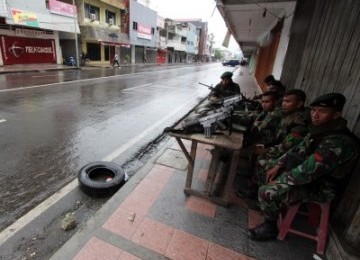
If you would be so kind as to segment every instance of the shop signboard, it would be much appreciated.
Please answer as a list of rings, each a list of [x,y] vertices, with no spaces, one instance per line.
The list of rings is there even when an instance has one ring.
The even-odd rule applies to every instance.
[[[141,25],[139,24],[137,28],[137,37],[139,38],[148,39],[146,40],[151,40],[152,36],[151,31],[151,27],[145,25]]]
[[[62,2],[55,0],[49,0],[49,9],[51,13],[58,14],[64,16],[72,17],[76,17],[77,13],[77,9],[75,5],[73,5]]]
[[[1,35],[0,37],[1,41],[1,48],[4,64],[4,65],[21,64],[49,63],[56,63],[56,54],[55,41],[52,39],[38,39],[22,37],[17,37]]]
[[[6,0],[0,0],[0,16],[3,17],[8,17],[8,11],[7,7]]]
[[[22,11],[17,9],[11,9],[12,16],[15,24],[23,25],[28,26],[35,27],[39,27],[39,24],[37,19],[37,15],[34,13],[26,11]]]

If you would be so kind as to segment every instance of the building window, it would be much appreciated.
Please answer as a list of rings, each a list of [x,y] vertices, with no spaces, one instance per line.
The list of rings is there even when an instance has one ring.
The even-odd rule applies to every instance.
[[[137,30],[137,22],[133,22],[133,30]]]
[[[87,52],[90,60],[93,61],[100,61],[101,59],[101,45],[96,43],[87,43]]]
[[[106,23],[115,25],[116,23],[116,14],[113,12],[107,10],[105,11]]]
[[[155,30],[152,26],[151,30],[151,34],[154,35],[155,34]]]
[[[85,14],[85,18],[87,18],[93,20],[99,20],[100,16],[100,9],[98,7],[85,3],[84,4]]]

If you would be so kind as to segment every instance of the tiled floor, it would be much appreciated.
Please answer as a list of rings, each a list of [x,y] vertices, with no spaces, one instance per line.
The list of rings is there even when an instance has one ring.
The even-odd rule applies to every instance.
[[[222,207],[200,198],[193,196],[185,197],[183,190],[186,172],[155,164],[146,176],[109,217],[102,228],[119,239],[124,239],[134,246],[127,252],[126,246],[122,248],[116,247],[113,240],[103,241],[94,234],[75,255],[74,259],[78,260],[85,259],[162,259],[194,259],[198,260],[251,259],[309,259],[315,249],[315,244],[308,241],[300,244],[286,241],[274,241],[261,243],[248,240],[245,233],[248,227],[253,227],[262,222],[264,217],[258,212],[248,208],[246,202],[234,196],[234,205],[228,208]],[[211,155],[207,146],[199,146],[202,154],[201,160],[196,162],[195,167],[194,186],[203,187],[207,169]],[[293,247],[302,247],[301,256],[299,249],[293,251]],[[152,256],[147,255],[144,251],[151,252]],[[297,237],[292,237],[290,241],[295,239],[297,242]]]
[[[146,248],[170,259],[251,259],[244,254],[218,244],[215,239],[209,240],[208,236],[215,238],[217,232],[214,223],[219,227],[219,218],[227,216],[217,212],[218,206],[206,200],[194,196],[186,197],[183,192],[185,173],[177,171],[172,168],[156,164],[133,191],[119,206],[101,228],[131,241],[140,247]],[[139,259],[134,255],[127,252],[93,236],[76,255],[74,259],[126,259]],[[199,182],[203,184],[206,177],[207,169],[202,167],[208,167],[211,157],[208,146],[200,147],[201,160],[196,165],[195,183]]]

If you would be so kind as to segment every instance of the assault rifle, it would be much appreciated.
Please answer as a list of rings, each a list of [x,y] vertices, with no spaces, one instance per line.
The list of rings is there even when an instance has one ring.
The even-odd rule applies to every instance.
[[[202,126],[204,130],[204,134],[205,138],[211,138],[213,133],[216,129],[216,126],[218,126],[223,130],[227,129],[226,128],[226,127],[221,121],[230,117],[232,112],[230,108],[222,107],[215,110],[209,112],[204,116],[202,116],[196,119],[193,119],[189,121],[184,121],[182,125],[182,129],[187,129],[193,126],[195,126],[199,124],[202,125]]]
[[[199,84],[207,87],[208,89],[212,90],[215,88],[211,85],[209,85],[199,82]]]
[[[224,103],[225,104],[227,103],[237,107],[237,110],[243,110],[248,111],[248,110],[252,111],[257,110],[261,110],[261,106],[260,102],[254,100],[254,98],[252,99],[247,98],[243,93],[235,93],[234,91],[233,96],[232,96],[220,99],[221,100],[212,101],[211,104],[216,106],[217,105]],[[199,82],[199,84],[207,87],[211,90],[210,95],[216,89],[210,85],[209,85]]]

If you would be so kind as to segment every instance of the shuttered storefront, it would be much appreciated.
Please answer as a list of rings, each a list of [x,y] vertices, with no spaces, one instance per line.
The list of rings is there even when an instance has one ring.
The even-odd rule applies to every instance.
[[[359,93],[360,83],[360,0],[302,0],[297,2],[294,19],[291,30],[290,40],[281,78],[282,82],[290,88],[301,88],[308,94],[308,103],[317,96],[329,92],[341,92],[347,97],[347,102],[342,115],[348,120],[350,129],[358,136],[360,136],[359,116],[360,110],[360,97]],[[360,236],[360,194],[358,190],[360,183],[359,166],[358,166],[342,199],[332,219],[332,224],[340,241],[344,245],[350,246],[348,252],[359,254]]]

